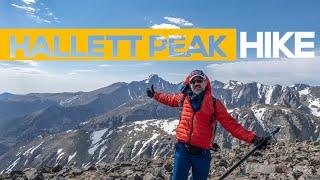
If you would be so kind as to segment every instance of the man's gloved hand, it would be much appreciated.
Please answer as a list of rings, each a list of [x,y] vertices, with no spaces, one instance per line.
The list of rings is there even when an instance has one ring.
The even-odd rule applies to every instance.
[[[152,84],[150,88],[149,86],[146,91],[148,97],[153,98],[155,93],[153,86]]]
[[[271,136],[262,137],[258,136],[257,136],[253,139],[253,143],[255,146],[259,146],[260,151],[261,149],[264,150],[266,149],[269,144],[270,146],[270,142]]]

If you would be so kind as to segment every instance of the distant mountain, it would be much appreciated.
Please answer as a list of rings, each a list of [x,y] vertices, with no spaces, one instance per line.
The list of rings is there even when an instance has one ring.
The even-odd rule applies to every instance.
[[[40,135],[50,134],[59,132],[73,128],[86,119],[93,116],[93,111],[84,106],[72,107],[60,107],[55,105],[49,107],[25,116],[18,118],[11,119],[11,121],[4,126],[5,128],[1,127],[0,130],[1,130],[0,135],[3,137],[10,137],[24,141],[32,139]]]
[[[113,95],[120,95],[127,100],[126,101],[134,99],[141,96],[145,94],[145,88],[151,84],[155,84],[155,87],[159,90],[168,90],[171,92],[177,91],[176,85],[168,82],[159,77],[158,75],[152,74],[147,79],[140,81],[134,81],[130,83],[126,83],[122,82],[112,84],[112,85],[88,92],[79,92],[71,93],[73,92],[55,93],[33,93],[25,95],[21,95],[10,98],[10,100],[19,102],[24,101],[40,100],[43,101],[51,101],[62,106],[66,107],[84,105],[97,103],[101,102],[101,98],[109,98],[104,96]]]
[[[0,94],[0,100],[8,100],[8,99],[16,97],[17,95],[5,92],[5,93]]]
[[[16,118],[27,115],[36,111],[38,111],[44,108],[46,108],[56,104],[55,102],[48,100],[32,99],[19,101],[11,100],[11,98],[6,99],[0,100],[0,127],[4,128],[5,124],[9,122],[10,122],[11,119]],[[15,98],[14,96],[13,99]]]
[[[60,132],[59,128],[53,130],[51,126],[52,124],[59,124],[64,127],[66,124],[61,124],[64,120],[66,114],[72,114],[66,119],[70,118],[73,125],[65,127],[72,128],[81,122],[81,119],[85,119],[105,113],[110,111],[129,101],[145,96],[145,89],[152,84],[160,90],[173,91],[177,89],[177,85],[172,84],[155,75],[151,75],[148,79],[141,81],[135,81],[128,84],[126,83],[116,83],[104,88],[89,92],[65,93],[54,93],[52,94],[44,93],[21,95],[17,97],[10,99],[10,101],[0,101],[0,111],[6,111],[1,115],[11,120],[3,125],[0,129],[2,132],[0,134],[7,136],[15,136],[16,130],[21,131],[20,126],[30,130],[29,126],[34,125],[35,121],[39,121],[42,122],[42,126],[34,129],[35,130],[45,130],[49,132]],[[77,112],[84,116],[78,117]],[[86,115],[82,112],[86,110]]]
[[[171,156],[173,152],[174,136],[179,114],[178,108],[170,108],[146,97],[145,89],[152,84],[156,85],[154,90],[176,93],[179,85],[168,82],[156,75],[150,75],[148,79],[126,83],[116,83],[101,89],[89,92],[42,94],[42,93],[23,95],[0,102],[4,103],[3,109],[8,101],[18,104],[24,102],[51,102],[44,108],[34,108],[22,116],[11,118],[7,124],[1,127],[0,140],[0,171],[6,172],[16,169],[22,169],[26,167],[37,167],[41,165],[47,165],[66,164],[87,167],[98,162],[108,162],[137,159],[142,157],[151,158],[162,156]],[[266,134],[274,125],[283,127],[278,136],[279,141],[309,140],[314,141],[320,140],[319,136],[320,114],[320,88],[301,84],[291,86],[271,85],[265,85],[257,82],[245,83],[232,80],[226,83],[216,81],[212,82],[213,94],[225,104],[231,115],[247,128],[255,131],[259,134]],[[230,148],[237,145],[241,142],[231,136],[219,125],[216,140],[222,147]]]

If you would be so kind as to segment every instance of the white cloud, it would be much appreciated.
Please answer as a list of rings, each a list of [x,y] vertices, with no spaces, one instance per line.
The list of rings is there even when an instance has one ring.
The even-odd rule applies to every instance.
[[[73,70],[72,72],[79,73],[89,73],[96,72],[96,70],[92,69],[75,69],[77,70]]]
[[[37,67],[39,65],[38,62],[31,60],[13,60],[9,61],[4,61],[0,63],[0,66],[7,67],[18,66],[22,66],[26,67],[28,66],[33,67]]]
[[[1,62],[0,65],[2,67],[9,67],[13,65],[10,63],[5,63]]]
[[[47,15],[51,17],[53,17],[54,16],[52,12],[48,11],[50,12],[47,12]]]
[[[25,63],[31,66],[35,67],[39,65],[38,62],[31,60],[23,60],[20,62]]]
[[[70,92],[85,91],[89,91],[100,88],[100,87],[104,87],[111,83],[116,82],[116,78],[111,77],[107,76],[102,78],[94,74],[89,76],[86,74],[79,74],[76,76],[71,76],[64,73],[58,71],[54,72],[45,71],[38,68],[26,67],[16,67],[4,68],[0,67],[0,81],[1,83],[0,92],[8,92],[18,94],[22,94],[40,92],[49,92],[53,93],[58,92]]]
[[[50,24],[51,22],[52,21],[43,18],[39,16],[32,14],[29,16],[36,22],[40,24],[42,23],[46,23]]]
[[[11,75],[21,76],[28,75],[41,75],[48,74],[47,72],[40,69],[39,69],[38,65],[39,66],[37,62],[30,60],[16,60],[12,61],[4,61],[0,63],[1,74],[2,72],[6,78],[6,74]]]
[[[32,4],[36,2],[38,0],[23,0],[21,1],[27,4]]]
[[[40,75],[47,74],[47,72],[39,69],[38,68],[28,67],[24,67],[13,66],[9,67],[4,67],[0,68],[1,69],[1,73],[8,74],[13,74],[18,76],[33,75]]]
[[[155,24],[150,27],[153,29],[180,29],[182,27],[188,27],[193,26],[193,24],[187,20],[183,19],[184,18],[170,17],[163,17],[164,19],[168,21],[168,23]]]
[[[36,11],[34,8],[26,6],[22,6],[15,4],[11,4],[12,6],[16,8],[21,9],[29,13],[35,13]]]
[[[99,67],[112,67],[112,65],[108,64],[103,64],[99,65]]]
[[[23,94],[37,92],[46,92],[85,91],[93,90],[98,88],[103,87],[112,82],[116,82],[117,77],[107,77],[109,81],[106,81],[106,77],[102,77],[95,73],[90,72],[94,72],[94,70],[86,69],[77,69],[70,73],[66,75],[66,73],[58,70],[52,71],[45,70],[42,66],[34,64],[34,62],[30,61],[5,61],[0,63],[0,81],[1,83],[0,92],[7,92],[19,94]],[[88,76],[88,73],[91,73],[90,76]]]
[[[249,82],[256,81],[267,84],[274,84],[291,85],[297,83],[303,83],[313,85],[320,85],[320,58],[318,57],[313,59],[297,59],[275,60],[243,61],[227,63],[217,64],[212,64],[207,66],[208,72],[209,77],[226,82],[230,80],[237,80],[243,82]]]
[[[80,74],[75,72],[71,72],[69,73],[67,74],[72,76],[75,75],[80,75]]]
[[[171,23],[176,24],[180,26],[193,26],[193,23],[190,22],[182,18],[172,17],[164,17],[164,19],[165,19]]]
[[[97,72],[97,70],[91,69],[76,69],[74,70],[73,70],[67,74],[72,76],[76,75],[83,75],[89,73],[93,73]]]
[[[42,2],[38,3],[38,0],[21,0],[20,3],[11,4],[13,7],[25,11],[23,12],[29,17],[35,22],[40,24],[45,23],[49,24],[53,22],[57,23],[61,23],[60,22],[59,18],[55,16],[53,12],[47,7],[47,5]]]
[[[139,63],[133,63],[123,64],[119,64],[116,66],[123,67],[135,67],[136,68],[141,67],[142,68],[146,66],[150,66],[153,64],[150,62],[143,62]]]
[[[150,62],[142,62],[144,63],[138,63],[134,65],[136,66],[149,66],[153,64]]]
[[[176,25],[172,24],[163,23],[161,24],[155,24],[150,27],[153,29],[180,29],[180,27]]]
[[[18,61],[0,61],[0,80],[1,84],[0,89],[0,93],[7,92],[18,94],[22,94],[40,92],[53,92],[51,93],[62,92],[91,91],[99,88],[104,87],[116,82],[129,82],[140,79],[133,74],[128,75],[128,69],[135,69],[139,72],[146,67],[152,65],[152,63],[147,61],[136,62],[127,62],[120,65],[118,61],[114,64],[109,64],[116,67],[111,69],[105,68],[96,68],[100,66],[90,64],[90,66],[85,65],[81,65],[77,62],[70,63],[57,61],[40,62],[26,61],[20,60]],[[117,75],[114,75],[116,71]]]

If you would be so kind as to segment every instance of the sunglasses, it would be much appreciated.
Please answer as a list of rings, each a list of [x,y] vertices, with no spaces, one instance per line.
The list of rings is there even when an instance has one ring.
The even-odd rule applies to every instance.
[[[191,84],[200,83],[200,84],[204,82],[204,80],[202,79],[198,79],[190,81]]]

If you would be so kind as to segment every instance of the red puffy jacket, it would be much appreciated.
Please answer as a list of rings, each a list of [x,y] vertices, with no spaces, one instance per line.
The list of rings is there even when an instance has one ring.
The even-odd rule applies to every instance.
[[[156,92],[154,97],[157,101],[170,106],[174,107],[178,107],[180,102],[181,104],[183,100],[182,110],[181,114],[180,121],[176,129],[176,139],[181,142],[187,143],[192,145],[206,149],[210,149],[212,140],[214,139],[213,134],[213,126],[219,121],[222,126],[235,137],[239,139],[243,140],[251,144],[254,137],[255,137],[255,133],[251,131],[247,130],[238,123],[227,111],[223,104],[218,100],[216,100],[214,118],[212,122],[211,118],[213,111],[213,102],[211,92],[211,87],[209,79],[207,77],[207,84],[203,101],[200,110],[196,112],[194,112],[190,102],[189,96],[184,98],[184,94],[168,94],[164,93]],[[187,84],[189,81],[187,77],[184,83]]]

